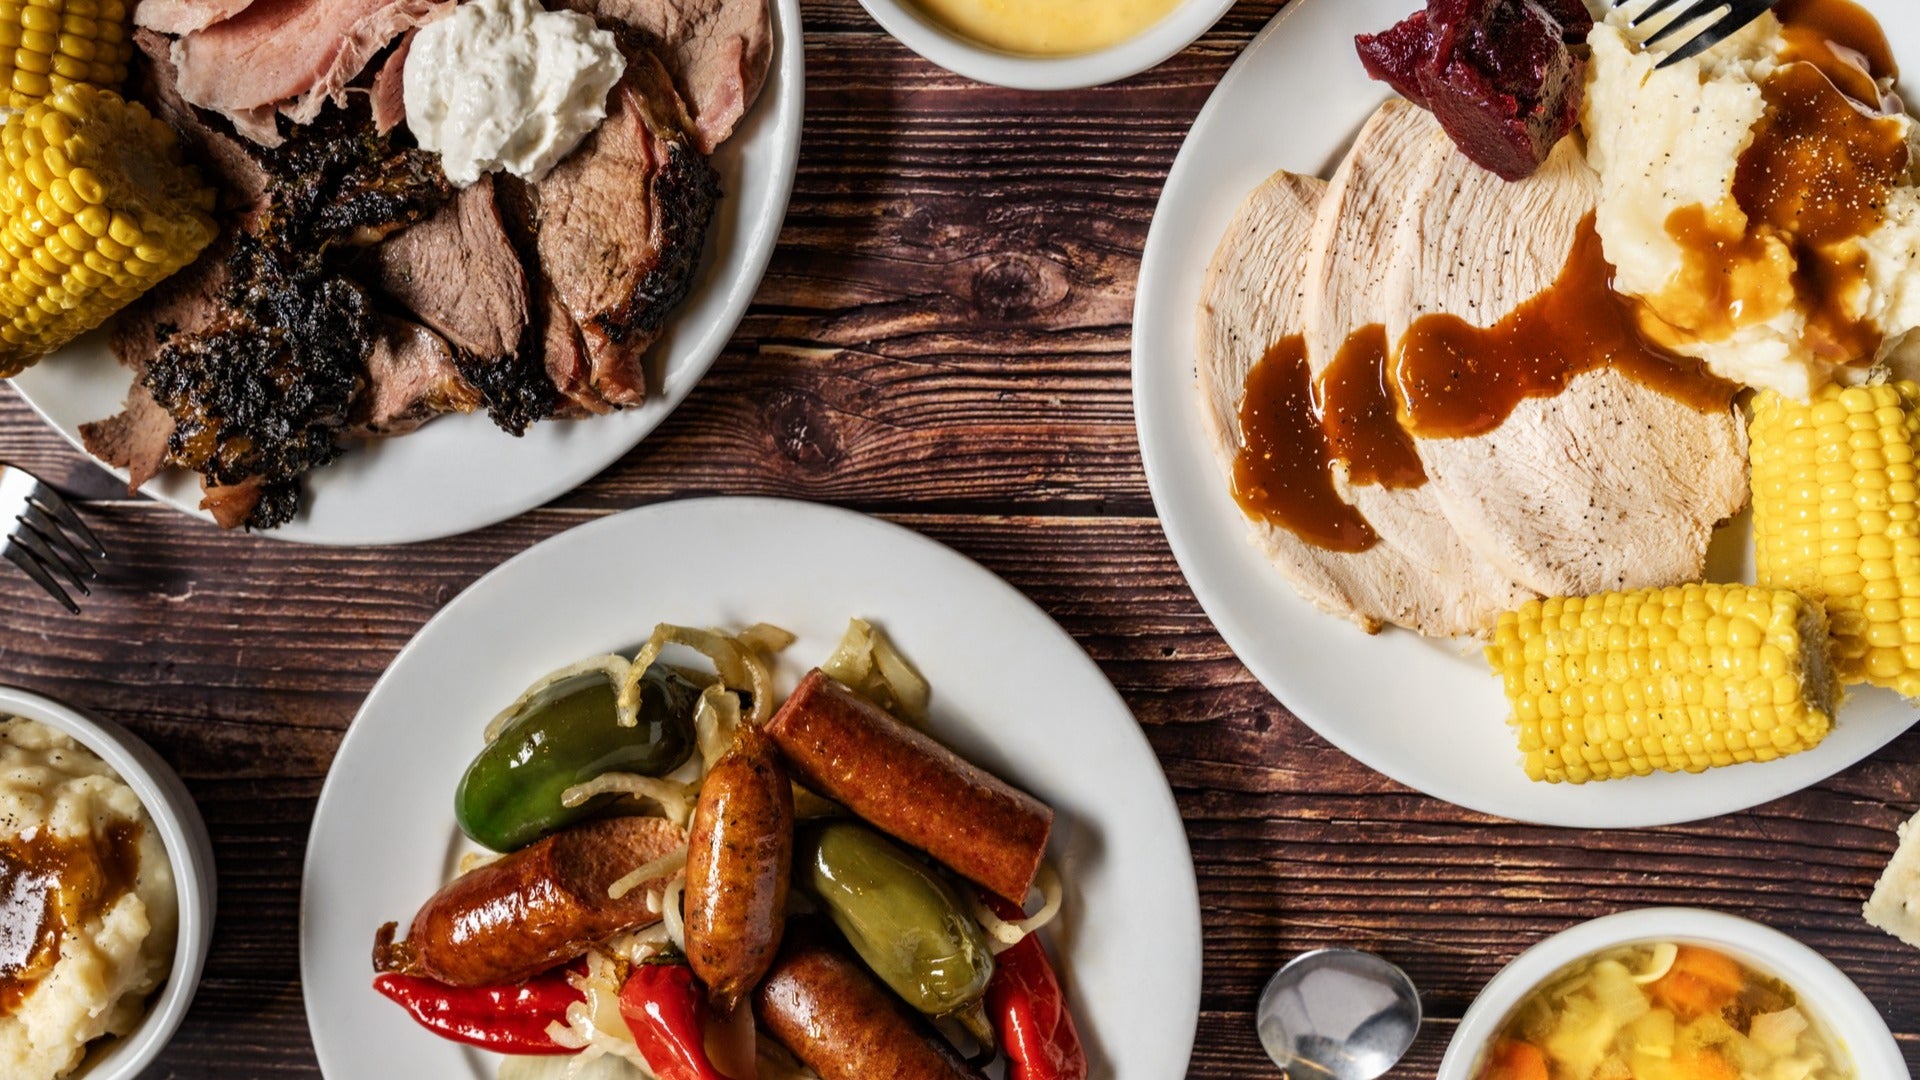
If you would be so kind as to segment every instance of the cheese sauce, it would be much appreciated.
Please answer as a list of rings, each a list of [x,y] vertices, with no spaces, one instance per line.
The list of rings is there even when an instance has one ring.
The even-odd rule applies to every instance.
[[[1124,41],[1153,26],[1180,5],[1181,0],[911,0],[930,19],[971,40],[1009,53],[1045,56],[1075,55],[1097,51]]]

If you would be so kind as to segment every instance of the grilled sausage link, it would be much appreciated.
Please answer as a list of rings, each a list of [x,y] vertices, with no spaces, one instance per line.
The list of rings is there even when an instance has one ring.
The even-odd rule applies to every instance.
[[[382,930],[382,942],[375,947],[376,966],[464,987],[514,984],[580,956],[610,937],[660,921],[661,914],[649,910],[648,893],[664,887],[667,877],[635,888],[616,901],[608,896],[609,887],[627,874],[676,850],[686,839],[682,830],[661,818],[610,818],[573,827],[454,879],[426,902],[413,920],[406,942],[390,946],[391,924]]]
[[[761,1026],[824,1080],[870,1080],[881,1076],[895,1080],[982,1080],[982,1074],[968,1065],[925,1019],[911,1012],[856,961],[829,944],[818,927],[798,924],[788,930],[786,944],[753,997],[754,1011]]]
[[[788,763],[806,786],[839,802],[869,823],[929,855],[975,883],[1016,904],[1023,904],[1049,840],[1053,815],[1046,805],[982,770],[816,669],[808,675],[766,726]]]
[[[711,769],[702,785],[691,826],[684,911],[686,953],[695,974],[707,985],[715,1007],[729,1014],[773,963],[783,931],[793,847],[794,819],[792,788],[772,742],[757,728],[741,727],[732,746]]]

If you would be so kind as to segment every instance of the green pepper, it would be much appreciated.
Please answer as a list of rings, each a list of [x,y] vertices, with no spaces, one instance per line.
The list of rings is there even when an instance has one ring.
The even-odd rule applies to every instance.
[[[950,884],[913,855],[864,825],[839,820],[802,837],[794,858],[804,888],[818,900],[869,968],[897,994],[924,1014],[942,1016],[962,1012],[980,1001],[994,972],[994,961],[984,932]]]
[[[456,791],[455,809],[458,825],[473,841],[498,852],[514,851],[606,809],[618,797],[604,797],[570,809],[561,803],[564,790],[608,772],[630,772],[658,776],[675,770],[689,758],[695,745],[693,716],[702,688],[662,664],[653,666],[643,675],[637,725],[628,728],[617,723],[617,682],[607,670],[589,670],[534,690],[516,706],[517,714],[469,766]]]

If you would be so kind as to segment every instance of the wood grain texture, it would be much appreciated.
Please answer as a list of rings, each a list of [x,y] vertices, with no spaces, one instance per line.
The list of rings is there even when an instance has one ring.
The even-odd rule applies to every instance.
[[[119,580],[66,620],[19,577],[0,573],[0,678],[63,698],[134,727],[180,768],[209,818],[221,870],[221,916],[206,981],[187,1025],[150,1078],[318,1077],[299,989],[296,936],[301,862],[314,803],[340,737],[365,693],[409,637],[448,600],[500,561],[559,531],[630,506],[697,494],[772,494],[836,502],[901,521],[980,560],[1037,601],[1088,649],[1139,715],[1173,785],[1194,847],[1206,923],[1206,984],[1191,1076],[1212,1080],[1273,1075],[1251,1031],[1251,1005],[1270,970],[1298,951],[1336,943],[1376,949],[1406,966],[1423,989],[1431,1023],[1398,1078],[1431,1077],[1455,1023],[1479,987],[1525,946],[1583,919],[1646,904],[1698,904],[1762,919],[1825,951],[1879,1005],[1920,1067],[1920,956],[1869,929],[1857,915],[1901,822],[1920,804],[1920,736],[1909,735],[1837,779],[1750,812],[1685,827],[1592,834],[1501,823],[1410,792],[1354,763],[1300,724],[1233,659],[1186,588],[1154,520],[1135,444],[1128,388],[1128,331],[1138,259],[1165,171],[1213,84],[1280,3],[1244,1],[1204,40],[1162,67],[1114,88],[1044,96],[980,87],[929,66],[880,33],[853,0],[807,0],[808,122],[791,213],[766,283],[723,360],[661,431],[610,471],[553,506],[467,538],[406,548],[321,551],[219,532],[125,493],[40,423],[10,390],[0,394],[0,455],[100,500],[88,512],[117,556]]]

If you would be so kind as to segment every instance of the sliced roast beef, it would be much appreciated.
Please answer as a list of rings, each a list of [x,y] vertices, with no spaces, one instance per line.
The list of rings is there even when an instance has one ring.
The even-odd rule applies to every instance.
[[[636,30],[660,52],[686,100],[695,125],[692,131],[696,147],[708,155],[727,139],[763,89],[772,60],[773,33],[767,0],[559,0],[559,5],[590,14],[604,22],[618,22]]]
[[[181,95],[189,102],[227,116],[242,134],[266,146],[283,141],[274,116],[281,112],[298,125],[312,122],[329,100],[344,105],[346,87],[378,53],[400,35],[450,10],[454,0],[258,0],[235,16],[184,36],[174,46]]]
[[[246,9],[254,0],[140,0],[133,12],[136,26],[167,34],[180,35],[199,30],[230,18]]]
[[[611,412],[615,408],[593,388],[591,364],[578,324],[542,277],[539,282],[535,310],[539,320],[539,334],[547,375],[563,399],[555,413],[556,418],[572,419]]]
[[[169,440],[174,430],[174,421],[143,385],[136,381],[131,388],[123,411],[105,420],[82,424],[80,430],[83,443],[88,451],[108,465],[129,470],[129,493],[142,487],[165,467]]]
[[[251,146],[209,122],[177,92],[178,75],[171,56],[172,40],[149,29],[136,30],[133,39],[137,47],[128,85],[133,96],[179,134],[190,158],[205,171],[220,193],[223,210],[246,218],[264,206],[268,176]]]
[[[451,412],[470,412],[481,404],[479,395],[457,369],[452,351],[444,339],[425,327],[396,317],[383,318],[367,362],[367,386],[355,402],[348,432],[351,436],[388,437],[409,433],[435,417]]]
[[[376,286],[448,340],[461,371],[485,399],[490,415],[505,429],[517,433],[553,412],[556,394],[540,359],[525,346],[531,321],[529,282],[519,256],[504,227],[491,178],[482,178],[433,217],[388,239],[373,250],[368,271]]]
[[[664,67],[643,50],[631,58],[626,75],[609,97],[609,115],[602,127],[537,185],[512,185],[524,199],[540,271],[578,327],[585,350],[591,396],[616,407],[638,404],[648,393],[643,357],[662,330],[669,312],[686,296],[695,275],[718,192],[714,171],[685,134],[687,118]],[[568,397],[581,401],[585,389],[574,388]]]

